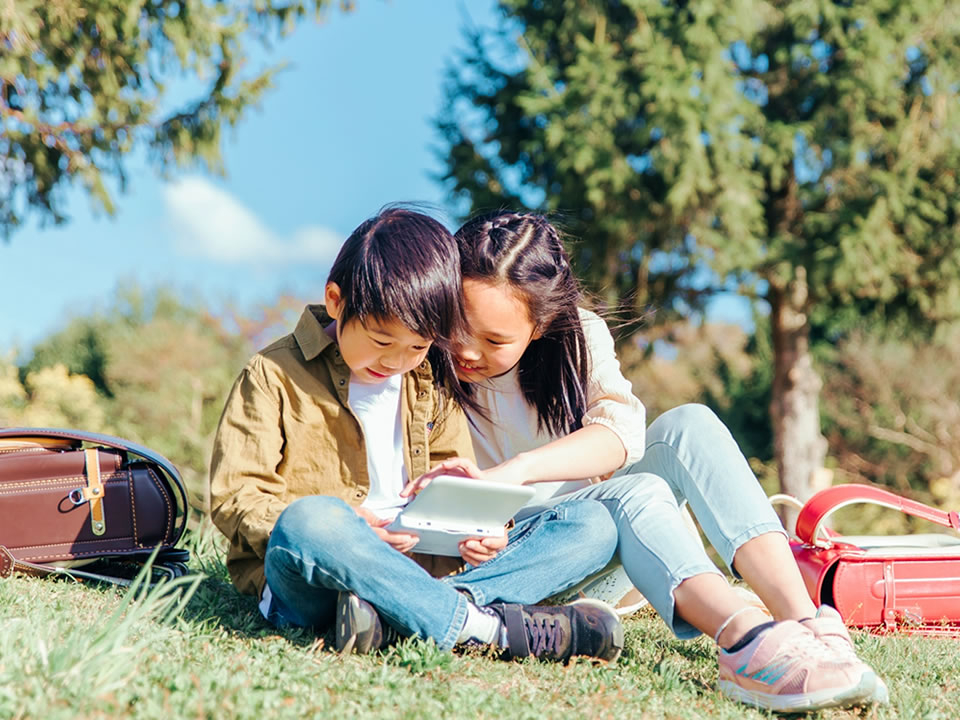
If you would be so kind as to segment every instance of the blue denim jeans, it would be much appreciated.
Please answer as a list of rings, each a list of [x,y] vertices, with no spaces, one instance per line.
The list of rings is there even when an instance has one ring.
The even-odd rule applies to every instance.
[[[558,508],[571,501],[594,499],[607,507],[619,530],[618,558],[631,581],[681,639],[698,636],[698,630],[675,614],[674,591],[681,582],[701,573],[720,573],[696,538],[690,533],[679,510],[686,502],[710,543],[732,571],[735,552],[748,540],[769,532],[786,532],[727,427],[704,405],[687,404],[660,415],[648,428],[645,457],[605,481],[556,498]]]
[[[272,531],[265,557],[265,571],[272,598],[268,618],[276,625],[290,624],[325,629],[333,624],[337,591],[351,591],[372,604],[386,621],[403,634],[431,638],[442,648],[453,647],[466,618],[468,598],[478,605],[500,602],[531,604],[570,587],[607,564],[616,550],[618,531],[606,507],[591,500],[571,500],[555,508],[544,509],[516,524],[509,534],[507,546],[493,559],[454,575],[435,579],[414,561],[378,538],[369,525],[341,500],[326,495],[300,498],[285,508]]]

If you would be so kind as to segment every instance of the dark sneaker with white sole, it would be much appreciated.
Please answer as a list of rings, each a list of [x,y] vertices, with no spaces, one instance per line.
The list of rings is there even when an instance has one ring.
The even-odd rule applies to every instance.
[[[617,613],[607,604],[599,600],[581,599],[566,605],[547,606],[509,604],[494,604],[486,606],[499,616],[506,631],[508,648],[505,654],[508,658],[535,657],[539,659],[565,662],[577,655],[608,661],[615,661],[621,653],[624,642],[623,628]]]
[[[351,592],[339,592],[336,611],[335,644],[336,651],[343,654],[355,653],[367,654],[385,647],[399,638],[398,633],[389,625],[383,622],[374,607]]]

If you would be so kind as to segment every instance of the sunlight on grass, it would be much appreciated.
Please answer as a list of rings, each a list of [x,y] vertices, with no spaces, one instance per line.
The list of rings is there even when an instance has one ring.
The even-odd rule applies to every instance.
[[[143,569],[112,611],[103,613],[90,623],[81,615],[70,613],[68,607],[55,615],[48,615],[46,623],[42,618],[26,616],[5,618],[0,625],[0,659],[18,658],[16,665],[0,662],[0,717],[13,717],[25,711],[24,699],[59,702],[95,698],[120,690],[138,671],[138,661],[151,642],[158,629],[170,624],[188,604],[203,576],[193,575],[149,586],[150,564]],[[42,716],[42,704],[36,711]]]
[[[649,608],[626,621],[626,650],[614,666],[579,660],[567,666],[533,661],[502,662],[483,652],[453,653],[439,650],[434,643],[408,639],[378,655],[341,657],[330,650],[330,637],[299,629],[278,631],[261,620],[254,599],[238,595],[226,578],[218,535],[194,532],[188,541],[196,556],[190,565],[204,572],[148,589],[141,583],[126,592],[84,584],[18,577],[0,582],[0,719],[89,720],[104,718],[164,719],[175,717],[264,720],[275,718],[480,718],[520,720],[616,718],[626,720],[660,718],[733,720],[769,716],[726,700],[715,691],[716,652],[710,640],[677,641]],[[953,718],[957,716],[951,698],[960,687],[960,640],[908,637],[877,637],[855,632],[858,651],[886,678],[892,693],[891,705],[862,711],[828,711],[808,716],[817,719]]]

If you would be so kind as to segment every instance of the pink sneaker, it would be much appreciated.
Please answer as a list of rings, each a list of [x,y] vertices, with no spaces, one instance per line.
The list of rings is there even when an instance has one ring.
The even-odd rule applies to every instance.
[[[863,664],[857,655],[849,632],[842,620],[840,613],[830,605],[821,605],[813,618],[802,621],[803,625],[809,629],[828,649],[844,662]],[[877,676],[875,689],[870,699],[871,702],[884,703],[889,702],[889,692],[884,682]]]
[[[782,621],[761,633],[745,647],[735,652],[719,651],[719,688],[722,693],[738,701],[775,711],[790,712],[835,707],[845,707],[869,702],[877,683],[876,674],[862,662],[853,663],[838,658],[808,629],[796,621]]]

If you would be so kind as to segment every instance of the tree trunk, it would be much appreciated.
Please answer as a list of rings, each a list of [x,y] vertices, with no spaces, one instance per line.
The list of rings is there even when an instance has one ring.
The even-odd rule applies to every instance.
[[[620,299],[617,279],[620,270],[619,243],[608,241],[605,245],[603,261],[603,274],[600,285],[603,290],[605,306],[607,311],[618,307]]]
[[[784,287],[770,287],[772,333],[774,350],[774,374],[770,409],[774,432],[774,453],[782,492],[792,495],[804,502],[813,492],[821,477],[828,444],[820,431],[818,400],[822,383],[813,365],[809,345],[809,296],[805,269],[799,265],[795,270],[795,277]],[[787,511],[783,519],[788,531],[794,528],[796,517],[795,511]]]

